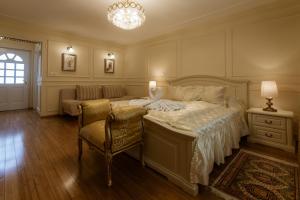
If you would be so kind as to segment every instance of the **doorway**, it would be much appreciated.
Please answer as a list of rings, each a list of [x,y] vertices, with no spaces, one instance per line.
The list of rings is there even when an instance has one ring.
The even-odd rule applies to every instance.
[[[29,106],[28,99],[29,101],[29,88],[28,84],[30,68],[30,52],[23,50],[17,50],[6,48],[1,48],[0,57],[0,111],[13,110],[23,109],[27,109]]]

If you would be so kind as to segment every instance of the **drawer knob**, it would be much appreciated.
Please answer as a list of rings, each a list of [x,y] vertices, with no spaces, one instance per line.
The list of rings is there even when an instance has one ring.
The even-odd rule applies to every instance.
[[[265,123],[268,124],[272,124],[273,123],[272,120],[265,120]]]
[[[270,133],[266,133],[265,136],[271,138],[274,136]]]

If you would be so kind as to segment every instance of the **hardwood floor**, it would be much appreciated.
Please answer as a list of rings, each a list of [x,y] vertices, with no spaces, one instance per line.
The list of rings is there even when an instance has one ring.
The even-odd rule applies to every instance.
[[[33,111],[0,112],[0,199],[10,200],[27,199],[56,199],[60,200],[77,199],[114,199],[118,200],[135,199],[152,200],[159,199],[163,200],[172,199],[215,199],[215,197],[207,191],[203,190],[201,195],[194,197],[190,196],[158,174],[148,168],[142,168],[139,162],[123,154],[114,158],[113,163],[113,186],[109,189],[105,184],[104,174],[105,176],[104,157],[96,152],[90,151],[85,144],[84,147],[83,158],[80,165],[77,160],[77,121],[72,118],[51,117],[42,119]]]
[[[0,200],[37,199],[60,199],[65,200],[74,199],[78,200],[93,199],[114,199],[119,200],[134,199],[153,200],[184,199],[188,200],[193,199],[218,199],[205,188],[201,187],[200,194],[195,197],[190,196],[158,174],[146,167],[142,168],[139,162],[124,154],[114,157],[113,164],[113,185],[110,189],[106,186],[104,177],[105,173],[104,162],[103,156],[91,150],[85,145],[81,164],[77,160],[77,123],[76,119],[67,117],[61,117],[41,118],[33,111],[14,111],[10,112],[0,112]],[[248,144],[247,148],[252,148]],[[287,159],[293,159],[292,156]]]

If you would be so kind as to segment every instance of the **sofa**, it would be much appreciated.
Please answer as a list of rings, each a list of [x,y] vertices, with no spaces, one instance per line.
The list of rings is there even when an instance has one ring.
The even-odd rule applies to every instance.
[[[59,104],[59,112],[61,115],[66,114],[73,116],[78,116],[79,114],[78,105],[86,101],[92,100],[103,99],[108,99],[111,101],[115,101],[128,100],[136,98],[137,97],[132,96],[128,96],[126,90],[123,86],[119,85],[103,85],[105,86],[97,85],[77,85],[75,89],[61,89],[60,91]]]

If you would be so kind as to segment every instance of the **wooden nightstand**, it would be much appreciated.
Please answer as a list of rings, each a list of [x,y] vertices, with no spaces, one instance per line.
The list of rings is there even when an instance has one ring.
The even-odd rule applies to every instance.
[[[250,135],[247,140],[250,142],[258,143],[271,146],[285,150],[285,151],[294,152],[295,148],[292,143],[293,134],[292,127],[292,120],[294,116],[293,112],[289,111],[278,110],[278,112],[267,112],[262,110],[262,108],[252,108],[247,111],[248,115],[248,122],[250,130]]]

